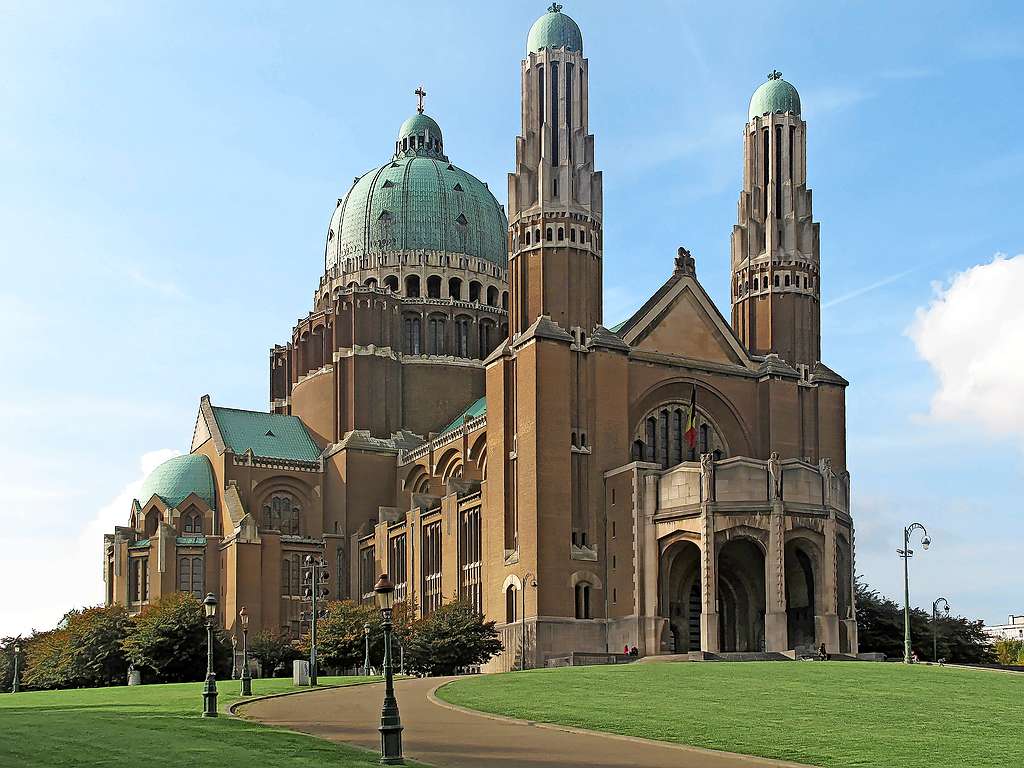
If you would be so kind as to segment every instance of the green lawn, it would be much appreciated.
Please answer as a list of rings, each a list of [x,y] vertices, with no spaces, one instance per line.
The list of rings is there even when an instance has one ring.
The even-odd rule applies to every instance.
[[[262,726],[225,715],[227,706],[239,699],[237,679],[218,682],[220,718],[200,718],[202,683],[194,683],[0,694],[0,766],[128,766],[188,766],[192,768],[269,768],[329,766],[339,768],[377,765],[377,756],[363,750],[333,744],[311,737]],[[296,690],[289,679],[252,680],[254,696]],[[322,685],[348,685],[371,679],[355,677],[320,678]]]
[[[706,663],[660,663],[552,669],[465,678],[443,687],[437,694],[446,701],[475,709],[535,721],[555,723],[835,768],[882,766],[886,768],[916,768],[1024,766],[1024,675],[887,663],[710,662]]]

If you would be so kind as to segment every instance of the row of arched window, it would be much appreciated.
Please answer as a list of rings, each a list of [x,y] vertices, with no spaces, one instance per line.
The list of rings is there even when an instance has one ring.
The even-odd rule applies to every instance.
[[[592,619],[592,595],[593,585],[585,581],[575,584],[574,591],[575,619]],[[515,585],[510,584],[505,591],[506,615],[506,623],[511,624],[522,619],[520,615],[521,609],[519,602],[521,598]]]
[[[300,535],[300,525],[301,509],[297,502],[289,494],[274,494],[270,500],[263,507],[263,528],[267,530],[275,530],[286,535]]]
[[[450,339],[448,333],[449,318],[443,315],[429,315],[425,321],[418,315],[406,315],[403,320],[403,348],[406,355],[451,355],[464,358],[475,357],[479,359],[485,359],[494,348],[499,339],[499,330],[497,324],[488,320],[482,320],[476,323],[477,335],[475,349],[472,343],[470,330],[474,323],[472,319],[466,316],[456,316],[453,325],[453,332]]]
[[[181,535],[189,535],[193,536],[205,534],[203,514],[191,506],[180,516],[178,528]],[[143,530],[146,537],[152,537],[157,533],[162,517],[160,510],[154,507],[149,510],[144,519]]]
[[[522,238],[524,246],[536,245],[545,242],[556,242],[563,243],[568,239],[569,243],[587,244],[587,230],[582,228],[559,226],[547,226],[544,230],[544,236],[542,241],[541,230],[538,228],[531,230],[527,228]],[[598,233],[593,233],[591,241],[596,244],[599,237]]]
[[[694,445],[690,445],[686,435],[689,408],[681,404],[670,404],[654,411],[642,422],[641,433],[634,441],[632,449],[632,459],[659,464],[664,469],[686,461],[696,461],[700,455],[711,452],[717,461],[724,457],[721,441],[712,427],[698,411],[696,419],[696,432]]]
[[[774,287],[792,287],[810,289],[815,288],[815,278],[806,274],[785,272],[786,273],[775,272],[773,278]],[[745,290],[767,290],[770,286],[768,275],[759,276],[747,280],[739,279],[736,284],[736,293],[740,294]]]

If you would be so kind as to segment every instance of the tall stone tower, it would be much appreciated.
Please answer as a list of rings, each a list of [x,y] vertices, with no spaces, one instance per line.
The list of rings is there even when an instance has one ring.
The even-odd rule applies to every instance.
[[[485,518],[482,539],[493,557],[507,567],[491,593],[506,596],[506,622],[526,636],[527,667],[544,663],[539,649],[561,652],[582,648],[607,649],[603,626],[592,621],[604,617],[606,601],[600,576],[605,570],[603,470],[621,463],[629,448],[626,408],[602,416],[600,435],[596,410],[599,396],[625,403],[628,397],[628,345],[602,326],[602,175],[594,170],[594,137],[588,134],[588,62],[583,56],[583,37],[577,24],[554,3],[531,28],[522,67],[522,135],[516,138],[516,168],[509,177],[510,331],[508,343],[487,359],[487,506],[503,513]],[[549,587],[532,589],[533,580]]]
[[[732,324],[741,340],[753,354],[775,353],[796,368],[813,367],[820,359],[820,308],[819,225],[812,220],[812,199],[806,177],[806,123],[802,120],[799,94],[793,86],[774,70],[752,96],[744,136],[744,180],[738,204],[738,220],[732,235]]]
[[[511,335],[523,332],[541,315],[546,315],[564,329],[589,334],[602,320],[602,174],[594,170],[594,137],[588,133],[588,61],[583,57],[581,29],[555,2],[529,31],[527,57],[522,61],[521,94],[522,134],[516,138],[516,169],[509,176]]]

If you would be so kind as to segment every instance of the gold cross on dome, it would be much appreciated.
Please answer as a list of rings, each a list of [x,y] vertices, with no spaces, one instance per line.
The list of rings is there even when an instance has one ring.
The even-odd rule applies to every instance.
[[[413,93],[418,97],[418,101],[417,112],[421,114],[424,112],[424,98],[427,94],[422,85],[420,85]]]
[[[557,3],[558,2],[553,2],[551,6],[547,10],[551,13],[558,13],[562,10],[563,6]]]
[[[768,80],[777,80],[782,78],[782,73],[776,69],[772,69],[774,70],[768,75]]]

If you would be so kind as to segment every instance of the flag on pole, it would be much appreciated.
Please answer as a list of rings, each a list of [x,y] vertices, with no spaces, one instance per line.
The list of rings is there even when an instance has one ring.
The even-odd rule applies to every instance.
[[[684,437],[690,449],[695,449],[697,442],[696,404],[696,388],[693,384],[691,399]]]

